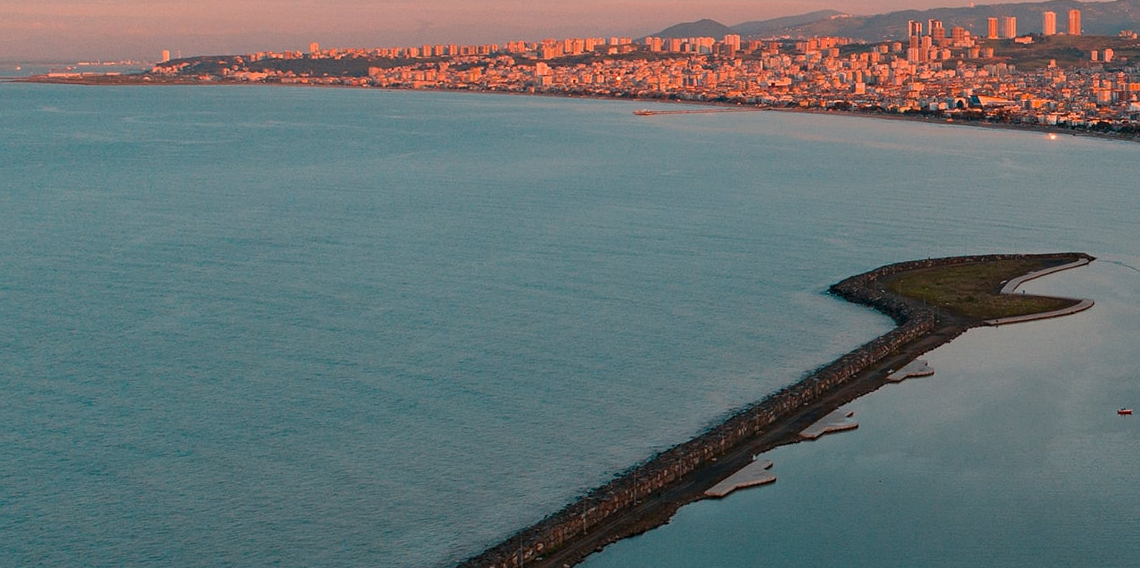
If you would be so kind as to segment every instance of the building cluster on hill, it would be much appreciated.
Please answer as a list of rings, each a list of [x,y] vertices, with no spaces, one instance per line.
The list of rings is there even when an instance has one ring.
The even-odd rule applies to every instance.
[[[364,50],[310,48],[310,53],[261,53],[212,61],[211,71],[202,71],[201,61],[177,60],[156,65],[150,76],[191,77],[195,80],[369,86],[392,88],[469,90],[715,102],[793,108],[928,114],[953,118],[1135,131],[1140,117],[1140,70],[1115,57],[1111,48],[1092,52],[1080,65],[1063,67],[1055,64],[1025,71],[994,57],[995,40],[973,36],[960,26],[946,29],[940,21],[910,22],[908,40],[869,45],[833,37],[777,41],[742,41],[739,36],[678,38],[576,38],[490,45],[442,45]],[[354,71],[332,71],[320,63],[358,61]],[[1069,14],[1069,35],[1080,34],[1079,12]],[[993,21],[989,33],[1016,39],[1016,23],[995,33]],[[1043,34],[1054,33],[1055,14],[1044,13]]]
[[[1002,16],[1000,17],[988,17],[987,22],[987,39],[1014,39],[1018,37],[1016,16]],[[1043,11],[1042,18],[1041,36],[1050,36],[1058,34],[1057,25],[1057,13],[1052,11]],[[1077,9],[1070,9],[1067,14],[1068,21],[1066,31],[1067,35],[1082,35],[1081,18],[1081,12]]]

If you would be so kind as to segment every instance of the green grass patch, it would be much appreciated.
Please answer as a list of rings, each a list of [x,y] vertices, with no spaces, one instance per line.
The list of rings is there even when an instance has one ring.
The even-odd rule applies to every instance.
[[[1017,259],[1013,260],[991,261],[930,268],[903,273],[883,280],[886,288],[899,295],[921,301],[926,304],[957,315],[980,320],[985,320],[1021,316],[1058,310],[1077,304],[1077,300],[1021,294],[999,294],[1005,282],[1028,273],[1059,265],[1069,261],[1061,259]]]

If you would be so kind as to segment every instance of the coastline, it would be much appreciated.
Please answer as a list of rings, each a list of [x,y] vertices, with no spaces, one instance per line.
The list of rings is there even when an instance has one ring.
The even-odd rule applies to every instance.
[[[841,116],[913,122],[936,125],[975,127],[1080,137],[1135,143],[1140,142],[1140,136],[1123,136],[1086,129],[1065,128],[1040,124],[999,122],[974,120],[966,121],[933,116],[817,108],[764,106],[729,102],[636,97],[606,96],[594,94],[585,95],[572,93],[512,91],[486,89],[403,88],[321,84],[286,84],[262,82],[254,83],[202,81],[182,78],[144,81],[128,75],[112,76],[113,82],[99,76],[71,78],[54,78],[43,76],[11,78],[0,78],[0,82],[84,86],[219,86],[248,87],[259,86],[293,88],[371,89],[389,92],[425,92],[464,93],[476,95],[500,95],[571,99],[580,99],[705,106],[710,107],[834,116]]]
[[[740,411],[692,440],[678,445],[633,468],[534,525],[518,531],[499,544],[460,564],[461,568],[540,566],[560,567],[574,565],[609,544],[665,524],[684,505],[707,497],[704,492],[751,463],[756,455],[776,447],[803,441],[799,432],[836,409],[891,382],[890,374],[927,352],[949,342],[971,328],[986,325],[984,321],[957,316],[886,291],[878,280],[903,272],[930,267],[1013,259],[1029,259],[1066,265],[1067,269],[1086,264],[1094,258],[1081,252],[1032,255],[989,255],[920,260],[889,265],[844,280],[828,289],[832,295],[878,310],[894,319],[898,327],[848,353],[797,382]]]
[[[1004,123],[984,121],[951,121],[944,118],[898,114],[880,113],[871,113],[837,110],[787,108],[769,108],[761,110],[819,115],[825,115],[858,117],[881,120],[889,120],[955,127],[968,127],[1048,134],[1062,135],[1111,141],[1136,143],[1140,141],[1140,137],[1117,136],[1103,132],[1063,128],[1039,124],[1021,123]]]
[[[372,97],[368,95],[363,95],[364,100],[365,99],[370,99],[374,97]],[[620,121],[621,117],[614,116],[614,118]],[[790,379],[794,379],[799,377],[787,377]],[[613,115],[620,114],[618,113],[610,113]],[[353,98],[362,98],[359,96],[357,96]],[[553,104],[555,103],[551,103],[551,106],[557,106]],[[628,117],[625,118],[628,120]]]

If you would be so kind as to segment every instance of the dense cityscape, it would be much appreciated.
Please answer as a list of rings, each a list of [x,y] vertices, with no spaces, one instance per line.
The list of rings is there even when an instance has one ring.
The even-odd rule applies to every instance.
[[[910,21],[904,41],[870,43],[837,37],[742,39],[738,34],[721,37],[575,38],[489,45],[444,45],[367,49],[323,49],[314,42],[308,52],[266,52],[236,56],[170,59],[168,54],[146,74],[121,80],[152,82],[228,82],[354,86],[399,89],[440,89],[703,102],[781,108],[881,113],[1068,128],[1135,135],[1140,117],[1140,70],[1132,59],[1140,55],[1136,32],[1126,31],[1115,37],[1082,37],[1080,10],[1062,14],[1046,11],[1032,34],[1019,35],[1016,17],[990,18],[984,37],[940,20]],[[1018,65],[1016,54],[1035,53],[1039,59]],[[48,80],[91,79],[59,72]]]

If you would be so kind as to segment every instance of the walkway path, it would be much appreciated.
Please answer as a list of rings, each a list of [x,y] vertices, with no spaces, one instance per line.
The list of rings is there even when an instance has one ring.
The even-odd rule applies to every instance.
[[[986,325],[995,326],[1054,318],[1074,314],[1091,308],[1096,302],[1089,299],[1074,299],[1080,301],[1075,305],[1064,309],[1030,315],[1001,318],[984,321]],[[1089,264],[1091,260],[1083,258],[1075,262],[1033,272],[1024,275],[1010,280],[1003,287],[999,293],[1006,294],[1012,294],[1025,282],[1062,271],[1084,266]]]

